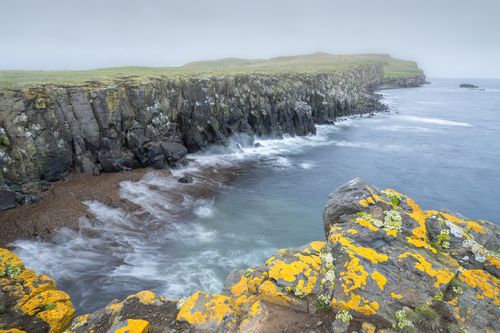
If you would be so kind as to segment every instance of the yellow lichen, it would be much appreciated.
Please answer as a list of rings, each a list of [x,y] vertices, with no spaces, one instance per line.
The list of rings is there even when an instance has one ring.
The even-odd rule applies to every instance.
[[[346,230],[346,232],[352,235],[357,234],[358,232],[357,230],[353,229],[350,229]]]
[[[123,307],[123,303],[112,303],[108,305],[107,305],[105,309],[113,315],[115,315],[119,313],[122,309]]]
[[[0,329],[0,333],[28,333],[25,331],[14,328],[12,328],[10,329],[4,330]]]
[[[220,325],[226,316],[234,313],[236,308],[235,307],[234,300],[230,297],[218,294],[209,294],[202,291],[198,291],[187,299],[181,308],[177,316],[177,320],[186,322],[194,326],[201,326],[208,324]]]
[[[372,324],[367,322],[363,322],[362,326],[361,328],[362,332],[367,333],[375,333],[376,331],[376,326]]]
[[[313,250],[317,252],[321,252],[326,246],[326,242],[322,241],[315,241],[310,243],[309,244],[309,245]]]
[[[407,241],[411,244],[417,247],[422,248],[428,249],[434,253],[438,252],[429,244],[427,231],[425,223],[427,216],[415,202],[411,199],[407,197],[407,203],[412,209],[412,213],[407,214],[418,223],[418,226],[412,230],[412,235],[407,237]]]
[[[460,274],[459,278],[464,282],[470,287],[476,289],[481,292],[481,294],[488,298],[493,300],[494,305],[500,306],[500,301],[499,297],[500,291],[499,289],[500,281],[495,277],[489,273],[483,270],[465,270]]]
[[[350,260],[345,263],[345,271],[340,272],[340,276],[342,277],[342,286],[345,294],[357,289],[362,288],[366,285],[366,280],[369,275],[361,264],[359,259],[350,251],[346,253],[348,253]]]
[[[400,294],[396,294],[398,293],[391,292],[390,295],[393,299],[401,299],[402,297],[402,295]]]
[[[150,304],[154,304],[154,302],[157,297],[154,293],[148,290],[144,290],[134,295],[128,296],[127,299],[131,299],[134,298],[138,299],[141,303],[146,305]]]
[[[398,231],[397,229],[390,229],[392,230],[388,230],[387,229],[386,234],[390,236],[397,237]]]
[[[372,197],[368,197],[368,198],[360,200],[359,203],[361,206],[366,207],[370,205],[374,205],[375,203],[374,199]]]
[[[375,226],[369,221],[365,219],[361,218],[356,218],[354,221],[360,225],[366,228],[367,228],[372,231],[378,231],[379,229],[379,228]]]
[[[384,254],[381,254],[374,250],[370,248],[363,247],[354,245],[348,238],[342,235],[337,233],[332,233],[329,238],[331,242],[335,244],[338,243],[342,245],[343,247],[368,260],[372,263],[376,264],[377,263],[383,262],[388,260],[388,256]]]
[[[267,280],[260,285],[258,289],[259,297],[262,301],[279,305],[286,306],[292,304],[297,304],[296,300],[286,295],[281,291],[271,281]]]
[[[387,282],[387,280],[385,276],[379,272],[378,271],[374,271],[371,275],[371,277],[377,284],[382,291],[384,290],[385,285]]]
[[[447,213],[441,212],[439,212],[440,215],[447,220],[451,222],[462,224],[464,223],[464,220],[461,219],[453,215]]]
[[[478,223],[474,221],[467,221],[466,223],[467,229],[472,230],[477,233],[483,233],[485,232],[483,226],[482,226]]]
[[[354,293],[350,293],[350,298],[348,301],[338,300],[334,298],[332,300],[331,307],[337,310],[352,310],[367,316],[375,315],[379,309],[379,305],[376,301],[371,302],[368,300]]]
[[[145,320],[137,319],[128,319],[125,326],[122,327],[114,331],[114,333],[148,333],[149,329],[149,322]]]
[[[436,279],[433,287],[438,288],[442,285],[448,284],[453,278],[454,274],[451,272],[449,272],[447,268],[443,270],[433,268],[431,263],[428,262],[421,254],[415,253],[405,252],[399,256],[398,260],[400,260],[408,257],[412,257],[417,260],[415,267],[417,269]]]

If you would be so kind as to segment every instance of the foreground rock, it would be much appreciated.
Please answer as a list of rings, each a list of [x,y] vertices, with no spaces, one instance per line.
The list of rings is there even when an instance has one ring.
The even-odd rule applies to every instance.
[[[29,333],[48,332],[59,333],[68,327],[72,320],[75,312],[69,296],[65,293],[56,289],[54,281],[45,275],[37,274],[26,268],[16,255],[7,250],[0,248],[0,332],[14,332],[18,333],[25,332]]]
[[[76,318],[69,329],[70,332],[230,332],[431,332],[499,332],[500,294],[498,249],[500,244],[499,227],[487,221],[468,219],[457,213],[436,210],[424,211],[410,198],[393,190],[382,191],[357,178],[331,194],[323,213],[327,242],[317,241],[296,249],[280,249],[261,266],[232,272],[228,277],[222,294],[213,294],[201,291],[181,300],[167,300],[146,290],[121,301],[114,301],[104,309]],[[57,328],[68,326],[67,317],[61,317]]]

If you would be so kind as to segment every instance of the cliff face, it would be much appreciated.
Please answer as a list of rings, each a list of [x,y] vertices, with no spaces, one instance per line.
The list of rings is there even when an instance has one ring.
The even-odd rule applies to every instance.
[[[221,75],[203,78],[177,79],[152,79],[139,84],[134,80],[121,79],[107,85],[97,82],[73,87],[49,85],[21,89],[0,91],[0,210],[36,200],[37,194],[51,182],[63,179],[71,172],[83,172],[97,175],[101,172],[111,172],[146,166],[161,168],[178,163],[189,152],[194,152],[210,144],[225,144],[230,136],[238,132],[261,136],[302,135],[315,133],[315,123],[333,122],[337,117],[383,110],[372,90],[378,86],[391,87],[418,86],[426,81],[422,75],[385,81],[382,64],[371,64],[338,73],[262,74]]]

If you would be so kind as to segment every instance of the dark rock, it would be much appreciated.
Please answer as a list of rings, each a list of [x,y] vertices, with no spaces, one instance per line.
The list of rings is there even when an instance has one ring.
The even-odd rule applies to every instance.
[[[257,147],[262,147],[262,144],[258,142],[254,144],[254,147],[259,148]]]
[[[458,86],[461,88],[468,88],[475,89],[479,88],[479,87],[473,84],[467,83],[462,83]]]
[[[170,142],[162,141],[161,143],[161,147],[162,151],[166,158],[167,162],[171,165],[175,165],[175,161],[176,162],[180,160],[185,156],[187,155],[188,151],[186,147],[182,144],[175,142]]]
[[[0,189],[0,211],[5,209],[14,208],[16,205],[16,193],[12,191]]]
[[[188,175],[184,175],[186,176],[179,177],[178,180],[179,183],[183,183],[185,184],[189,183],[193,183],[193,177],[192,177]]]

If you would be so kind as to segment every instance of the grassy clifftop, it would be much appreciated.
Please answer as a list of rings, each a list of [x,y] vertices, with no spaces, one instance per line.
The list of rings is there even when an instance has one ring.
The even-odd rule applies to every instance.
[[[388,55],[380,54],[334,55],[326,53],[315,53],[308,55],[280,57],[269,59],[259,59],[255,60],[232,58],[208,61],[193,62],[179,67],[122,67],[108,68],[80,71],[31,71],[9,70],[0,71],[0,89],[21,88],[26,86],[46,84],[75,85],[80,85],[90,81],[109,82],[125,78],[142,80],[150,78],[177,78],[207,75],[228,74],[226,75],[260,73],[258,74],[322,72],[340,72],[368,64],[383,64],[386,78],[396,78],[417,75],[422,73],[415,62],[392,58]]]

